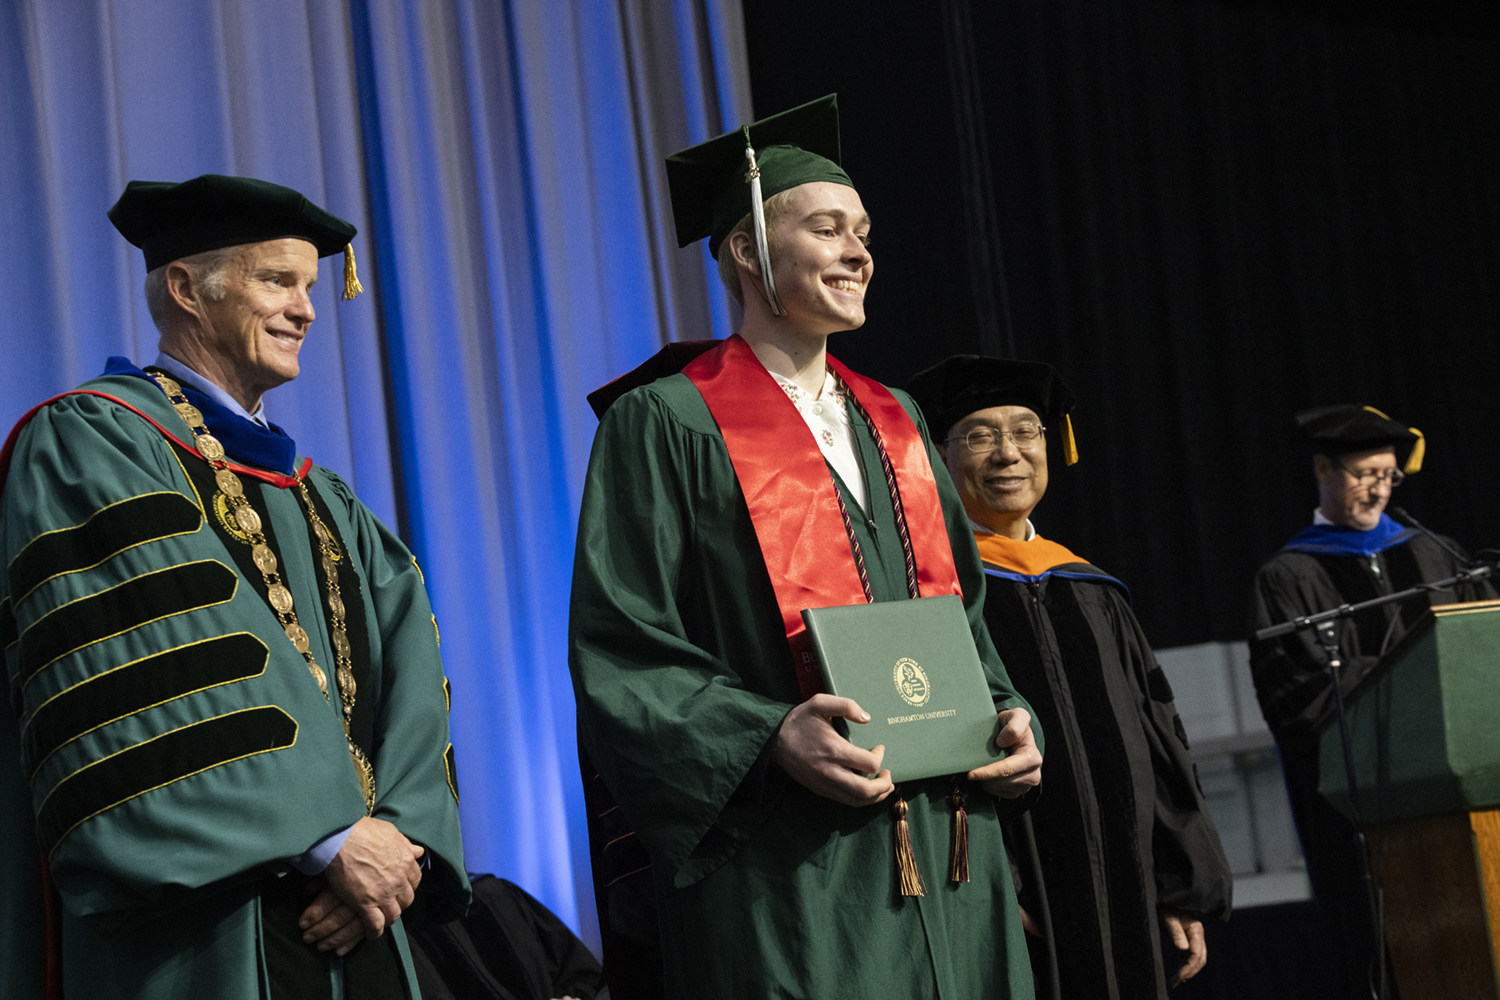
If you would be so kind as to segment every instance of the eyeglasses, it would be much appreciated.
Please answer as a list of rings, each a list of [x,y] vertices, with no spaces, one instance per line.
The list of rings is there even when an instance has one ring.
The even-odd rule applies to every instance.
[[[1044,436],[1045,426],[1029,422],[1019,424],[1007,430],[985,427],[975,427],[960,438],[954,437],[945,438],[943,443],[947,444],[962,439],[970,453],[979,454],[987,453],[999,447],[1003,439],[1007,437],[1020,449],[1027,449],[1037,444]]]
[[[1340,463],[1336,463],[1338,467],[1356,481],[1361,488],[1369,488],[1379,484],[1384,484],[1393,489],[1401,485],[1406,477],[1404,472],[1400,469],[1370,470],[1355,471]]]

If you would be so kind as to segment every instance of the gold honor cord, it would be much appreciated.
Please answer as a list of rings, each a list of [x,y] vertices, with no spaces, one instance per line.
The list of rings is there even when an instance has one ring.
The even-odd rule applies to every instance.
[[[178,382],[165,375],[149,372],[193,434],[196,449],[215,471],[216,486],[233,520],[244,533],[252,549],[252,561],[262,573],[267,590],[267,600],[290,641],[307,662],[310,671],[325,698],[330,698],[326,674],[313,658],[308,633],[299,625],[290,591],[281,580],[278,561],[262,531],[261,519],[244,495],[244,485],[238,476],[226,465],[224,445],[209,433],[200,411],[185,398]],[[342,720],[349,751],[358,775],[368,814],[373,812],[375,801],[375,779],[371,762],[352,737],[351,724],[356,695],[356,683],[352,668],[352,652],[345,627],[345,608],[338,580],[338,563],[342,557],[332,532],[319,517],[304,479],[296,475],[297,486],[310,523],[319,544],[336,666],[336,681],[342,708]]]

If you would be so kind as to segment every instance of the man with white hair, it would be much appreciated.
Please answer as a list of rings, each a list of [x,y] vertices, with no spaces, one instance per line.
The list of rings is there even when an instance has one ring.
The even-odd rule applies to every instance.
[[[277,998],[408,997],[416,988],[400,917],[421,890],[426,904],[460,911],[468,900],[443,676],[434,619],[411,553],[331,471],[297,457],[295,443],[265,417],[263,394],[300,374],[299,350],[310,330],[319,257],[346,251],[346,299],[358,290],[349,243],[355,228],[287,188],[253,179],[208,175],[178,184],[133,181],[110,213],[111,222],[146,256],[148,305],[161,334],[160,354],[147,370],[113,357],[103,376],[34,408],[15,429],[0,456],[0,617],[13,707],[0,732],[9,890],[4,938],[5,996]]]

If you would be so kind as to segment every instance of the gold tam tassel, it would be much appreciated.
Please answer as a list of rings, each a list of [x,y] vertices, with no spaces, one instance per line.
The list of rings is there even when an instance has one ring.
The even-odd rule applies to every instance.
[[[353,299],[364,290],[358,278],[354,253],[351,243],[344,248],[344,277],[343,300],[348,301]]]
[[[970,881],[969,866],[969,842],[968,819],[965,807],[965,794],[956,784],[950,796],[950,803],[954,806],[950,858],[949,879],[950,883],[966,883]]]
[[[1420,471],[1425,457],[1425,437],[1420,430],[1414,427],[1407,427],[1408,431],[1416,436],[1416,440],[1403,468],[1404,473],[1409,475]],[[1391,420],[1388,414],[1370,405],[1364,405],[1363,409],[1387,420]]]
[[[1404,467],[1404,472],[1409,475],[1420,471],[1425,457],[1425,437],[1416,427],[1408,427],[1409,431],[1416,435],[1416,440]]]
[[[905,897],[925,896],[925,892],[916,863],[910,838],[909,827],[907,819],[908,806],[904,798],[897,798],[894,809],[897,818],[895,824],[895,849],[901,895]]]
[[[1063,417],[1062,430],[1062,440],[1065,462],[1068,467],[1078,462],[1079,456],[1070,415],[1065,413]]]

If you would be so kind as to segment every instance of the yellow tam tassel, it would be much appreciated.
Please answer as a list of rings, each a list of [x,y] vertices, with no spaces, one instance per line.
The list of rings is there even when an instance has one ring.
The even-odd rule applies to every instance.
[[[968,819],[965,807],[965,796],[961,788],[955,787],[950,796],[950,802],[953,808],[953,821],[950,854],[949,881],[953,883],[966,883],[970,881],[969,862],[969,842]]]
[[[1404,473],[1409,475],[1420,471],[1425,457],[1425,437],[1420,430],[1414,427],[1407,427],[1408,431],[1416,436],[1416,440],[1403,468]],[[1370,405],[1364,405],[1362,409],[1388,420],[1392,419],[1384,412]]]
[[[1065,413],[1063,417],[1062,430],[1062,440],[1065,463],[1068,467],[1075,464],[1079,458],[1075,437],[1070,415]]]
[[[1404,467],[1404,472],[1409,475],[1420,471],[1425,457],[1425,437],[1416,427],[1408,427],[1409,431],[1416,435],[1416,440]]]
[[[894,830],[895,840],[895,850],[901,896],[906,897],[924,896],[925,893],[915,859],[910,837],[908,822],[906,818],[908,807],[904,798],[897,798],[894,808],[896,819]]]
[[[359,281],[357,274],[355,258],[351,243],[344,248],[344,279],[343,300],[348,301],[353,299],[359,294],[365,290]]]

